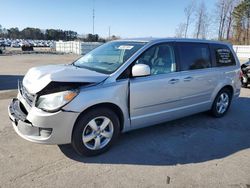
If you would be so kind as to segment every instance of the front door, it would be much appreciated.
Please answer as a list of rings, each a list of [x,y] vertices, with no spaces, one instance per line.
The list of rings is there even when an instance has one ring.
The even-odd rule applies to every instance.
[[[140,63],[149,65],[151,69],[151,75],[144,77],[131,78],[130,83],[130,112],[131,122],[132,128],[142,127],[162,122],[166,120],[171,116],[170,112],[174,109],[179,107],[179,96],[180,74],[176,70],[176,59],[175,52],[173,44],[169,43],[165,43],[156,45],[150,48],[146,51],[136,60],[135,64],[140,64]]]

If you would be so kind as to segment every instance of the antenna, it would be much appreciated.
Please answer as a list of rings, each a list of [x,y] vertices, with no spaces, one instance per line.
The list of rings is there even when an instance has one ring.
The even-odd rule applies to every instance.
[[[93,36],[95,33],[95,0],[93,0]]]

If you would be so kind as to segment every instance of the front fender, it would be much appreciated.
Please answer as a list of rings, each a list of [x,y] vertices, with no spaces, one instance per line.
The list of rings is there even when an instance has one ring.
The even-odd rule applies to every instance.
[[[123,114],[124,118],[124,131],[128,130],[130,127],[130,122],[128,104],[128,87],[129,81],[127,80],[122,80],[124,81],[119,81],[112,83],[105,84],[105,83],[90,87],[86,88],[81,88],[79,94],[76,98],[62,109],[66,111],[83,112],[92,106],[104,103],[110,103],[115,105],[119,107],[121,110]]]

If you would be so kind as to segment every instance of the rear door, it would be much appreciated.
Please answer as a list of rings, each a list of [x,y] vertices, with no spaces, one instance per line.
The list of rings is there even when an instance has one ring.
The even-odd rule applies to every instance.
[[[194,112],[199,111],[205,108],[208,108],[211,101],[211,97],[213,92],[219,81],[219,75],[215,73],[212,67],[212,63],[209,45],[205,43],[178,43],[178,47],[180,59],[180,71],[181,75],[180,80],[180,98],[182,106],[190,109],[194,109]]]

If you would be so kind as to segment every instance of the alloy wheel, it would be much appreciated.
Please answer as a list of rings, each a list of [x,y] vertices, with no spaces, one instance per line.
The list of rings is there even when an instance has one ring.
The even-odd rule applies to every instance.
[[[216,104],[216,109],[219,114],[221,114],[225,113],[229,105],[229,101],[230,101],[229,95],[225,92],[223,92],[219,97]]]
[[[93,150],[98,150],[104,148],[110,141],[113,135],[114,131],[114,127],[112,122],[108,117],[102,116],[98,116],[100,117],[97,117],[88,122],[83,131],[82,138],[83,143],[88,149]]]

